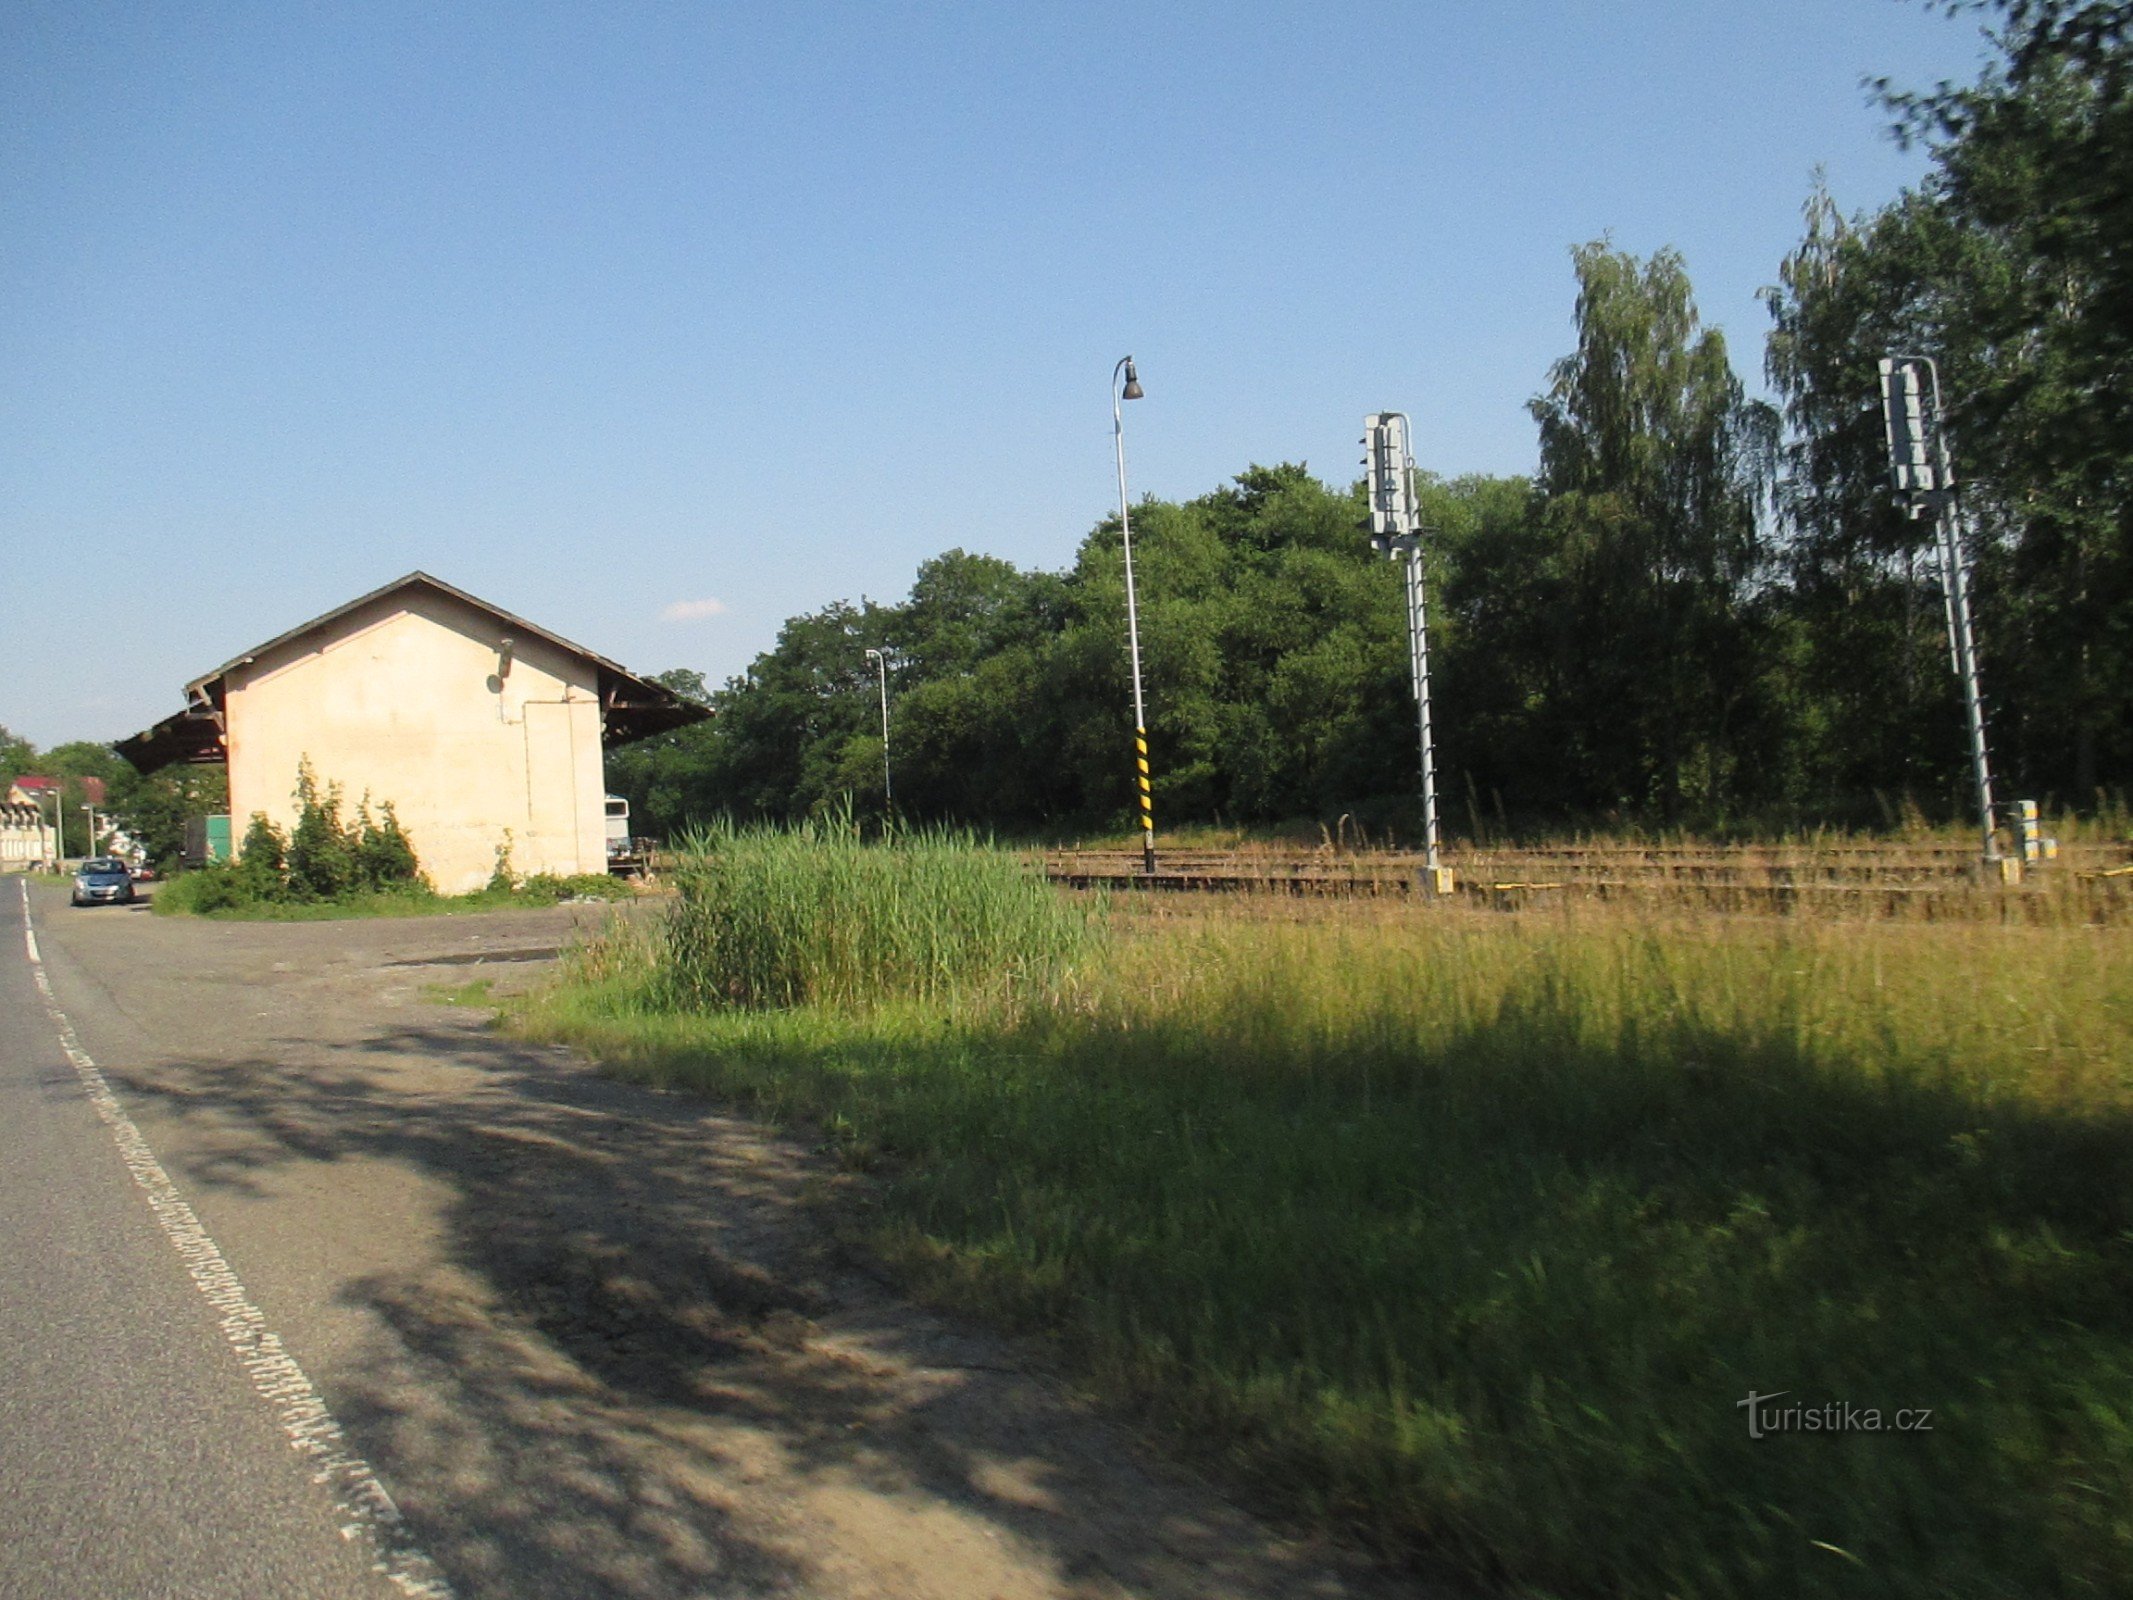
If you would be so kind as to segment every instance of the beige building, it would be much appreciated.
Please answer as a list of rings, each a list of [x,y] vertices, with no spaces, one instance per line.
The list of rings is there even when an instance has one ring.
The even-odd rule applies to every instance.
[[[0,801],[0,872],[23,871],[50,864],[55,852],[54,833],[46,811],[35,795],[18,787],[10,786]]]
[[[506,843],[518,872],[597,873],[606,871],[604,749],[699,720],[709,712],[577,645],[418,571],[262,644],[187,685],[187,709],[115,747],[144,774],[176,761],[227,762],[233,831],[239,836],[255,811],[289,829],[299,766],[307,760],[321,785],[340,784],[349,821],[359,801],[392,802],[428,878],[442,893],[464,892],[486,884]]]

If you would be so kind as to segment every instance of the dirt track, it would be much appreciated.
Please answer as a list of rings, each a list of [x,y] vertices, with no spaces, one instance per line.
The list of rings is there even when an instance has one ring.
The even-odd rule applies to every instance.
[[[828,1596],[1388,1595],[1426,1592],[1329,1550],[1288,1542],[1077,1405],[1028,1353],[909,1306],[829,1243],[803,1199],[828,1173],[805,1148],[694,1101],[605,1079],[564,1052],[513,1044],[437,993],[477,977],[528,982],[594,907],[398,922],[210,924],[115,909],[71,911],[57,891],[38,893],[35,907],[58,995],[150,1142],[463,1594],[595,1596],[801,1593]]]

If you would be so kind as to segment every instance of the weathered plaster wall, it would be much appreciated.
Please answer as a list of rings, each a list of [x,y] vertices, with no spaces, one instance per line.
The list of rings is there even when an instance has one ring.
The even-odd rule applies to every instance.
[[[604,872],[603,767],[595,666],[539,639],[516,637],[508,665],[502,660],[502,624],[446,596],[417,591],[397,593],[337,621],[326,635],[303,638],[228,672],[226,709],[232,827],[240,837],[252,812],[263,812],[286,829],[294,823],[297,766],[307,755],[322,785],[337,781],[344,787],[344,820],[352,820],[358,800],[392,801],[430,880],[443,892],[465,892],[487,882],[508,829],[514,866],[521,872]]]

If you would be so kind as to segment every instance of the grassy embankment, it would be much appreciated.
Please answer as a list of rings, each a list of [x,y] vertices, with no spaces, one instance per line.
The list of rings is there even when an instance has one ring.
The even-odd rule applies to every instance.
[[[306,921],[464,914],[498,909],[553,906],[569,899],[630,899],[635,892],[626,881],[603,875],[534,875],[510,885],[495,885],[463,895],[443,895],[419,883],[385,889],[347,892],[328,898],[301,900],[230,894],[207,873],[184,873],[153,887],[151,909],[158,914],[197,916],[220,920]]]
[[[879,1177],[857,1226],[924,1293],[1012,1326],[1046,1330],[1085,1382],[1290,1509],[1352,1527],[1391,1552],[1430,1550],[1527,1593],[1641,1595],[2080,1595],[2133,1587],[2133,967],[2115,930],[1675,917],[1601,910],[1502,917],[1441,907],[1238,905],[1194,916],[1165,901],[1091,909],[1051,895],[1006,856],[934,837],[869,848],[841,836],[724,835],[685,864],[671,930],[616,934],[517,1014],[516,1027],[589,1047],[622,1070],[816,1125]],[[1749,1434],[1750,1391],[1783,1406],[1930,1409],[1930,1431]]]

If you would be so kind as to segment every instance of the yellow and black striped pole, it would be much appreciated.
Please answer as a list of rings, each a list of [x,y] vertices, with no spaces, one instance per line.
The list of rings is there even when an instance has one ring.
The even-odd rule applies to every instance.
[[[1144,852],[1144,871],[1149,874],[1155,873],[1155,858],[1149,759],[1146,733],[1144,727],[1136,726],[1135,737],[1137,760],[1138,800]]]
[[[1115,365],[1112,383],[1115,446],[1120,504],[1133,698],[1138,800],[1143,843],[1144,873],[1153,876],[1157,870],[1152,814],[1149,755],[1146,735],[1137,626],[1137,608],[1132,561],[1130,521],[1120,401],[1144,397],[1130,354]],[[1118,384],[1121,373],[1125,378],[1122,392]]]

